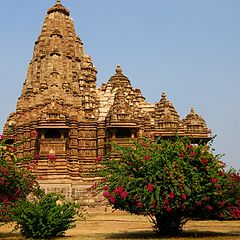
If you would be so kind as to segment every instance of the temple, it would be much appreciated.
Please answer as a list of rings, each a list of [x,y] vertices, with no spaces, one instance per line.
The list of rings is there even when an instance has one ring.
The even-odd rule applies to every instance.
[[[96,180],[96,157],[104,155],[107,150],[106,143],[111,142],[127,145],[133,140],[143,136],[154,140],[159,137],[188,136],[195,142],[208,141],[211,137],[211,132],[207,127],[205,121],[192,108],[185,118],[181,120],[173,105],[168,99],[165,93],[161,93],[161,99],[155,104],[146,102],[140,90],[132,86],[130,81],[118,64],[111,78],[98,88],[96,84],[97,71],[90,57],[84,52],[83,43],[75,31],[74,24],[69,11],[58,0],[55,5],[48,10],[39,36],[34,46],[33,55],[29,64],[21,95],[18,99],[15,112],[10,114],[5,126],[5,131],[9,125],[14,125],[14,130],[15,141],[19,141],[25,138],[28,140],[17,151],[18,156],[22,157],[31,155],[39,158],[37,168],[33,171],[43,178],[38,182],[46,192],[54,191],[63,193],[88,205],[95,204],[86,189]],[[49,154],[55,155],[54,159],[49,158]]]

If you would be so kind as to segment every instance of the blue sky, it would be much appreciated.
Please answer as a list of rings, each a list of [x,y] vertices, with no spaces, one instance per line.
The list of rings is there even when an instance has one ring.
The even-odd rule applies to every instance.
[[[70,10],[75,23],[76,31],[80,36],[84,44],[85,52],[91,56],[98,70],[97,81],[98,86],[109,79],[113,75],[118,62],[122,67],[124,74],[128,76],[134,87],[141,89],[148,102],[154,103],[159,101],[161,92],[166,92],[182,119],[186,116],[192,106],[206,121],[208,126],[217,137],[214,144],[217,153],[225,154],[224,161],[231,167],[240,168],[239,150],[240,120],[240,27],[240,0],[123,0],[119,1],[107,0],[62,0],[62,4]],[[0,29],[1,34],[0,43],[0,72],[1,76],[0,113],[0,126],[2,127],[9,113],[15,110],[16,102],[21,92],[22,85],[26,76],[27,65],[32,56],[34,43],[40,33],[43,21],[47,11],[56,2],[52,0],[12,0],[1,2]]]

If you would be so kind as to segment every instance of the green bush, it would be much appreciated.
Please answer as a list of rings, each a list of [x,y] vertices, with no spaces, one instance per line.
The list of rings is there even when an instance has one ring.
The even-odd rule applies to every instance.
[[[17,206],[15,210],[15,220],[17,224],[17,228],[20,228],[20,232],[24,237],[38,239],[46,239],[54,237],[63,235],[67,229],[74,227],[74,223],[76,220],[76,216],[83,217],[81,210],[78,204],[71,202],[66,201],[64,197],[55,193],[48,194],[44,194],[40,199],[34,199],[27,201],[19,201]]]
[[[240,219],[240,173],[233,169],[225,170],[225,165],[220,159],[221,156],[214,154],[211,145],[202,144],[196,145],[191,144],[190,140],[186,138],[177,138],[173,140],[160,139],[156,143],[146,139],[141,139],[134,143],[132,147],[113,145],[113,153],[116,151],[120,159],[114,159],[111,151],[109,155],[103,157],[99,157],[95,160],[101,163],[100,173],[103,178],[102,182],[98,186],[98,191],[103,193],[103,195],[114,208],[127,211],[131,213],[145,215],[149,216],[153,222],[156,230],[160,234],[166,235],[175,234],[181,231],[184,223],[190,219],[214,219],[223,220]]]

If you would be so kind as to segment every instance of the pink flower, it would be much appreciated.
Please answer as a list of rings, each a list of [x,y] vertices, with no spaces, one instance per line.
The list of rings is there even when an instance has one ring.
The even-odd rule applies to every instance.
[[[105,191],[104,190],[103,195],[105,198],[109,197],[109,192]]]
[[[186,200],[187,197],[186,194],[182,194],[182,196],[181,196],[183,200]]]
[[[150,192],[154,191],[152,190],[154,189],[152,184],[150,182],[147,186],[148,191]]]
[[[169,195],[169,196],[172,200],[175,196],[175,195],[172,191]]]
[[[216,183],[217,182],[217,178],[212,178],[211,181],[212,183]]]
[[[203,165],[207,164],[208,160],[209,159],[202,159],[201,162]]]
[[[192,151],[189,155],[190,157],[194,157],[196,154],[196,153]]]
[[[109,196],[109,200],[111,204],[114,204],[115,202],[115,198],[111,193]]]
[[[144,160],[148,160],[147,161],[151,159],[152,158],[148,155],[144,157]]]
[[[102,161],[103,157],[104,156],[98,156],[95,161],[98,162]]]
[[[128,196],[128,192],[124,191],[120,194],[120,195],[122,199],[126,198]]]

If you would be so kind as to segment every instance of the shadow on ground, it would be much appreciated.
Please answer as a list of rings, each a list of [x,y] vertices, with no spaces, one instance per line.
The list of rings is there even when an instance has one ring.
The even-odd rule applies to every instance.
[[[106,239],[136,239],[140,240],[147,239],[165,239],[169,238],[176,239],[183,239],[181,238],[188,239],[192,239],[205,238],[224,237],[230,237],[229,239],[233,238],[234,239],[240,239],[240,232],[220,233],[208,231],[185,231],[180,234],[181,235],[175,236],[167,236],[169,237],[163,236],[159,236],[156,232],[150,231],[137,231],[139,232],[134,232],[128,233],[130,232],[114,233],[106,235]]]

